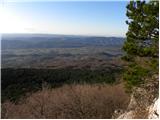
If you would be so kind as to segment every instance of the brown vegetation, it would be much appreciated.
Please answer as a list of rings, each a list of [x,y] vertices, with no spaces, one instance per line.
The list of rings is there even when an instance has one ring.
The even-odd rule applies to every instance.
[[[127,106],[129,101],[129,97],[125,92],[122,85],[115,85],[111,86],[107,85],[66,85],[62,87],[54,89],[45,89],[41,91],[35,93],[30,96],[26,99],[20,100],[18,104],[16,104],[9,102],[9,101],[2,104],[2,118],[111,118],[113,113],[117,109],[126,109]]]

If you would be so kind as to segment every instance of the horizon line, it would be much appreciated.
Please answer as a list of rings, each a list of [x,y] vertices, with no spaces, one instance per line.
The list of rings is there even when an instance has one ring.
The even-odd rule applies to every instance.
[[[27,36],[27,34],[32,35],[30,34],[39,35],[58,35],[71,36],[78,36],[91,37],[120,37],[125,38],[125,36],[111,35],[94,35],[80,34],[68,34],[54,33],[0,33],[0,35],[9,34],[20,34],[18,35],[22,34],[26,34]]]

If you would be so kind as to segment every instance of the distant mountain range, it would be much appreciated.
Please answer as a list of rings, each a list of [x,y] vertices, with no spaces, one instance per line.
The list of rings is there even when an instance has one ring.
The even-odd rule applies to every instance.
[[[114,47],[119,46],[119,47],[123,45],[124,41],[124,38],[122,37],[103,37],[87,36],[65,35],[47,34],[3,34],[2,36],[1,47],[2,45],[2,50],[5,49],[18,49],[35,48],[69,48],[86,47],[90,47],[94,46],[99,47],[104,46],[102,47],[112,46]]]

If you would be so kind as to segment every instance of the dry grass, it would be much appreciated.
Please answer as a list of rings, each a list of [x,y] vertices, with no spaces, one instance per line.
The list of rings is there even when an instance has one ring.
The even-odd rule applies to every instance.
[[[116,85],[112,86],[106,85],[65,85],[64,87],[48,90],[50,89],[45,89],[42,91],[37,92],[31,95],[31,96],[24,100],[19,100],[21,101],[17,104],[12,103],[8,101],[2,104],[2,118],[55,118],[76,118],[94,118],[111,118],[113,113],[115,109],[126,109],[127,106],[129,101],[129,96],[126,94],[124,89],[122,85]]]

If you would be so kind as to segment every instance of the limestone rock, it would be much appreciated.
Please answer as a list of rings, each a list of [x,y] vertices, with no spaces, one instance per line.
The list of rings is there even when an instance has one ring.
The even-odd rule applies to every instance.
[[[154,104],[153,103],[150,107],[149,105],[149,112],[148,119],[159,119],[159,107],[158,109],[159,103],[159,99],[157,99]]]
[[[134,117],[134,111],[128,111],[130,112],[126,112],[119,116],[117,119],[133,119]]]

